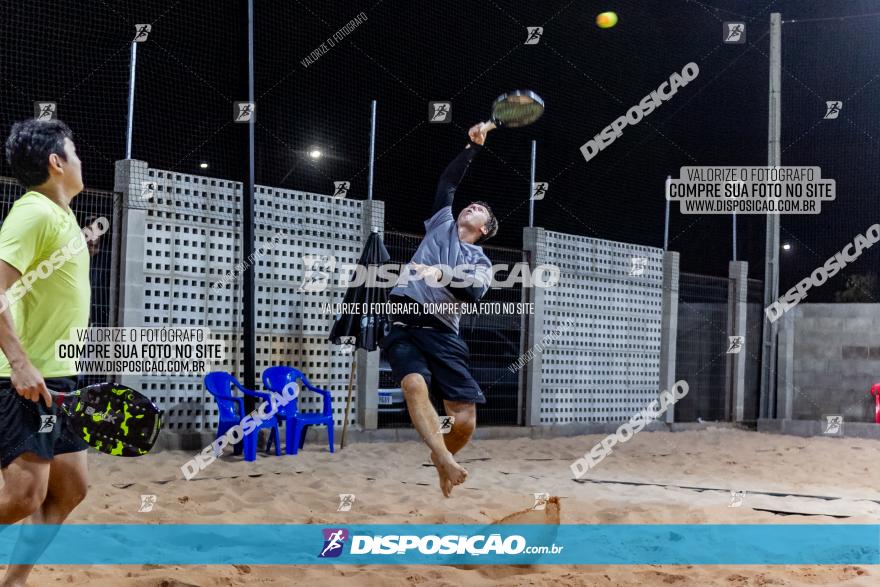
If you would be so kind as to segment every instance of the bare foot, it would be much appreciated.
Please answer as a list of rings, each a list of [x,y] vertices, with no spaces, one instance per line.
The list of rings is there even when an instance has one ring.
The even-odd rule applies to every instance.
[[[447,459],[438,459],[440,463],[440,467],[450,481],[453,486],[464,483],[468,475],[467,470],[462,467],[456,462],[451,454],[448,454]]]
[[[440,487],[445,497],[449,497],[451,493],[453,485],[452,483],[446,474],[444,468],[440,467],[439,460],[433,452],[431,454],[431,459],[437,469]]]

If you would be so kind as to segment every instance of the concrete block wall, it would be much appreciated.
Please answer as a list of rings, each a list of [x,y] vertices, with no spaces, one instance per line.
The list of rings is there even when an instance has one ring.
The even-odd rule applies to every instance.
[[[780,318],[777,415],[780,419],[823,420],[825,415],[842,415],[847,422],[874,422],[874,401],[869,392],[872,385],[880,380],[880,304],[868,303],[837,304],[819,304],[801,303]]]

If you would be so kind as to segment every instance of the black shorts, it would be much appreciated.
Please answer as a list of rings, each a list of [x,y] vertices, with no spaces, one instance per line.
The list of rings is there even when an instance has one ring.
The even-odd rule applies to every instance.
[[[457,334],[440,330],[408,326],[394,325],[380,344],[391,367],[393,376],[398,383],[409,374],[417,373],[423,376],[431,392],[445,400],[472,403],[486,403],[486,399],[469,370],[469,350],[466,344]]]
[[[14,460],[25,452],[33,453],[44,459],[50,460],[56,455],[86,450],[88,445],[68,429],[66,416],[58,405],[53,404],[52,408],[47,408],[42,399],[38,402],[33,402],[22,397],[13,389],[9,378],[0,378],[0,468],[6,468]],[[69,393],[76,389],[76,381],[73,377],[45,378],[46,388],[59,392]]]

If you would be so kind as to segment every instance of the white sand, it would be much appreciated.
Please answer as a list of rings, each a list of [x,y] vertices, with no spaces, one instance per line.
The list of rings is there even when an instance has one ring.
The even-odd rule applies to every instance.
[[[824,437],[807,439],[726,429],[674,433],[640,433],[589,473],[588,478],[726,489],[703,492],[678,488],[573,482],[569,464],[602,438],[598,435],[556,439],[475,441],[459,455],[471,478],[448,499],[442,497],[425,447],[419,443],[355,444],[331,456],[321,444],[308,445],[299,456],[267,457],[261,454],[256,463],[243,463],[238,456],[211,465],[200,480],[184,481],[178,467],[193,455],[181,452],[163,452],[140,459],[119,459],[101,455],[90,456],[91,490],[86,502],[71,516],[71,523],[308,523],[331,524],[372,523],[491,523],[532,507],[534,492],[546,492],[559,498],[559,507],[504,520],[508,522],[536,521],[536,514],[550,522],[623,524],[636,523],[879,523],[880,505],[867,500],[880,500],[880,441]],[[523,566],[519,567],[477,566],[466,568],[415,566],[151,566],[49,566],[36,568],[29,585],[159,586],[298,585],[476,585],[626,585],[726,586],[769,585],[828,585],[867,586],[880,584],[880,568],[845,566]],[[729,489],[841,497],[835,501],[747,494],[741,507],[731,508]],[[351,512],[336,512],[339,493],[354,493],[357,499]],[[158,501],[152,513],[137,512],[141,494],[157,494]],[[845,516],[777,515],[752,508]]]

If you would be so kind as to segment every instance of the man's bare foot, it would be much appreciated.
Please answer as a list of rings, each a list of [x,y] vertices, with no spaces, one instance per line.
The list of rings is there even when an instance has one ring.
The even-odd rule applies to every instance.
[[[434,460],[434,465],[441,476],[441,480],[445,476],[449,483],[448,490],[442,493],[448,497],[452,492],[452,487],[464,483],[467,478],[467,470],[456,462],[450,453],[447,458],[435,457],[431,452],[431,460]],[[440,489],[443,489],[442,484]]]
[[[431,451],[431,459],[438,473],[440,487],[445,497],[449,497],[453,487],[452,483],[446,474],[444,469],[440,465],[437,456]]]

